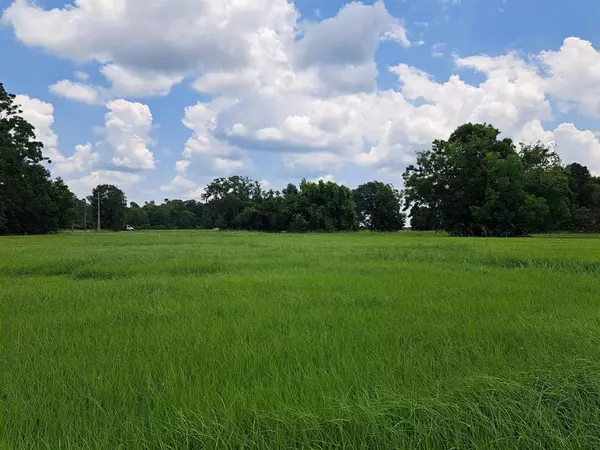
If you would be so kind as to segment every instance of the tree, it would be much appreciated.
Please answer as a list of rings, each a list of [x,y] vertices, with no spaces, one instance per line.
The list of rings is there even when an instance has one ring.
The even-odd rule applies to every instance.
[[[262,190],[259,182],[253,181],[247,177],[237,176],[226,178],[215,178],[206,188],[202,198],[206,203],[204,211],[204,224],[206,227],[235,228],[235,217],[255,201],[259,201],[262,196]]]
[[[75,207],[80,203],[77,198],[70,190],[61,178],[57,178],[52,184],[51,195],[52,201],[55,206],[55,215],[58,227],[58,228],[63,229],[74,227],[76,222],[77,215]]]
[[[447,141],[435,140],[431,149],[418,153],[417,164],[409,166],[403,175],[406,188],[406,208],[427,208],[440,224],[441,228],[455,235],[490,236],[512,236],[525,234],[532,231],[531,227],[539,223],[548,212],[543,200],[532,194],[528,194],[525,188],[525,168],[511,139],[498,139],[500,131],[487,124],[467,124],[458,128]]]
[[[177,228],[182,229],[192,229],[196,227],[196,216],[190,211],[184,210],[179,212],[178,211],[177,222]]]
[[[262,194],[260,201],[257,205],[258,210],[262,213],[263,227],[263,231],[283,231],[289,228],[290,219],[285,209],[285,202],[284,198],[279,191],[270,190]]]
[[[264,231],[266,227],[267,218],[265,214],[253,206],[247,207],[235,217],[235,224],[236,228],[244,230],[253,231]]]
[[[543,199],[547,202],[548,211],[544,218],[535,231],[541,231],[545,232],[565,229],[570,218],[570,198],[569,179],[563,167],[559,155],[552,149],[539,143],[532,145],[526,145],[522,144],[519,154],[524,167],[525,175],[525,188],[527,193]]]
[[[572,163],[566,167],[565,171],[568,177],[568,182],[572,197],[573,204],[583,207],[589,207],[591,203],[592,199],[592,178],[591,174],[588,168],[578,163]]]
[[[306,231],[340,231],[353,230],[357,228],[356,206],[350,189],[345,186],[339,185],[333,182],[326,182],[322,181],[314,182],[302,180],[299,190],[293,185],[289,185],[284,191],[284,209],[296,229],[302,223],[297,216],[302,217],[306,223]]]
[[[100,218],[101,228],[116,231],[123,229],[125,225],[125,215],[127,204],[126,197],[123,191],[113,185],[104,184],[98,186],[93,190],[92,194],[88,199],[91,204],[94,214],[97,214],[98,208],[98,197],[100,201]]]
[[[402,195],[390,184],[385,184],[381,182],[374,181],[361,185],[353,191],[353,195],[356,206],[359,224],[368,229],[376,231],[396,231],[402,229],[405,224],[405,216],[402,212]]]
[[[144,228],[148,226],[148,215],[145,209],[144,209],[134,202],[131,202],[129,207],[126,211],[126,223],[131,225],[137,228]]]
[[[440,220],[432,209],[430,207],[414,205],[410,211],[410,215],[411,219],[410,225],[412,230],[424,231],[439,230],[441,229]]]
[[[576,232],[600,232],[600,179],[592,176],[588,168],[577,163],[574,163],[567,166],[564,171],[567,177],[571,196],[570,220],[565,228],[569,231]]]
[[[203,218],[204,208],[204,204],[195,200],[188,200],[185,204],[186,210],[194,214],[196,226],[202,224]]]
[[[0,82],[0,234],[47,233],[70,225],[72,210],[74,206],[74,198],[62,180],[51,181],[49,172],[42,164],[50,161],[42,155],[43,144],[36,140],[34,127],[21,117],[22,112],[14,102],[15,96],[7,93]]]
[[[548,213],[548,206],[544,199],[525,193],[524,172],[522,162],[517,154],[511,154],[502,159],[497,153],[488,153],[486,159],[487,183],[483,205],[473,205],[470,209],[476,225],[481,231],[481,235],[488,236],[518,236],[537,229],[541,226],[544,218]]]

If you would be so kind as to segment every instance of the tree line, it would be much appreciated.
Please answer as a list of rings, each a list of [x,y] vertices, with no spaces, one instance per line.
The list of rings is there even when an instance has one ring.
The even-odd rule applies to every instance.
[[[139,229],[174,229],[213,228],[271,232],[297,232],[318,231],[323,232],[350,231],[362,228],[380,231],[397,231],[404,227],[406,218],[402,210],[402,195],[392,185],[374,181],[364,184],[353,190],[333,182],[315,182],[303,180],[299,186],[290,183],[283,191],[264,190],[260,183],[249,178],[235,175],[230,177],[214,179],[206,188],[200,201],[193,200],[167,199],[160,205],[152,201],[142,205],[132,202],[128,205],[124,192],[112,185],[101,185],[95,188],[87,200],[78,200],[74,220],[78,229],[85,221],[85,227],[92,228],[96,227],[98,200],[100,204],[100,224],[103,229],[119,230],[129,225]]]
[[[408,167],[403,175],[405,186],[405,209],[410,210],[412,228],[423,230],[444,230],[453,235],[470,236],[512,236],[559,231],[582,232],[600,232],[600,178],[592,176],[587,167],[575,162],[565,166],[556,152],[551,148],[540,143],[516,145],[510,138],[499,139],[500,131],[488,124],[466,124],[458,128],[448,140],[435,140],[431,149],[418,153],[417,163]]]
[[[460,127],[446,140],[435,140],[431,149],[418,153],[416,164],[409,166],[403,174],[405,190],[402,194],[393,185],[375,181],[364,184],[353,190],[333,182],[303,180],[299,185],[289,184],[281,191],[263,189],[260,183],[242,175],[214,179],[206,188],[200,200],[165,199],[163,203],[128,204],[125,193],[114,185],[98,185],[87,199],[78,199],[60,178],[52,179],[44,164],[52,162],[42,156],[43,145],[35,139],[35,129],[22,118],[12,95],[8,94],[0,83],[0,234],[25,234],[46,233],[69,228],[95,228],[99,208],[101,229],[120,230],[129,225],[143,229],[173,229],[212,228],[275,232],[328,232],[367,229],[377,231],[397,231],[404,227],[409,216],[413,230],[444,230],[453,235],[474,236],[514,236],[550,231],[600,232],[600,178],[592,176],[588,168],[577,163],[563,165],[557,153],[547,145],[516,145],[510,138],[499,139],[500,131],[487,124],[467,124]]]

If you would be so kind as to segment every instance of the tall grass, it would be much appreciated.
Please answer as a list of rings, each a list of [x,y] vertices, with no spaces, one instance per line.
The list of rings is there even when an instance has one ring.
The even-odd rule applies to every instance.
[[[6,449],[35,448],[64,449],[337,448],[600,448],[600,238],[539,237],[519,239],[460,239],[424,234],[267,235],[243,233],[183,232],[122,234],[80,234],[0,239],[0,393],[2,412],[1,445]]]

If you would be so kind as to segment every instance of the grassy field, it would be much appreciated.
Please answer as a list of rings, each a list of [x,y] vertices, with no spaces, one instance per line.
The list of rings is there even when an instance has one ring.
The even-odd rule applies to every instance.
[[[514,239],[464,239],[417,233],[312,235],[191,232],[78,233],[39,237],[0,238],[0,391],[2,448],[94,449],[339,448],[522,449],[600,448],[600,238],[563,236]]]

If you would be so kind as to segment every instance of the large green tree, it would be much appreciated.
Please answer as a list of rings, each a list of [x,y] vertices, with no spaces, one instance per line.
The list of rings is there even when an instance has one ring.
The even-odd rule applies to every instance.
[[[569,178],[563,167],[559,155],[552,149],[539,143],[532,145],[522,145],[519,152],[525,173],[525,188],[528,193],[545,200],[548,207],[548,212],[536,230],[545,232],[566,229],[570,216],[570,197]]]
[[[262,195],[262,189],[259,182],[251,180],[247,177],[237,176],[238,175],[227,178],[216,178],[206,187],[201,199],[207,203],[204,212],[204,226],[208,227],[231,228],[236,228],[236,217],[254,202],[259,201]]]
[[[76,209],[79,204],[79,200],[77,198],[70,190],[61,178],[58,178],[52,182],[51,194],[51,198],[54,205],[54,216],[59,228],[64,229],[75,227],[77,219],[77,213]]]
[[[571,200],[570,217],[566,229],[573,232],[600,232],[600,178],[593,177],[587,167],[577,163],[572,163],[565,168],[565,173],[567,177],[571,196]]]
[[[125,225],[127,201],[124,192],[114,185],[105,184],[97,186],[93,191],[92,194],[88,199],[92,207],[95,217],[97,217],[98,205],[98,201],[100,201],[100,222],[101,228],[115,231],[122,230]]]
[[[404,173],[407,208],[427,208],[432,216],[438,219],[441,228],[455,235],[492,236],[508,236],[521,235],[534,230],[545,218],[548,213],[548,206],[544,199],[528,193],[526,189],[525,168],[511,139],[499,139],[500,131],[488,124],[467,124],[460,127],[446,140],[434,140],[431,150],[419,152],[416,165],[409,166]]]
[[[36,140],[34,127],[21,116],[22,112],[15,102],[15,96],[7,93],[0,82],[0,234],[48,233],[72,225],[75,198],[61,179],[52,182],[49,171],[42,165],[49,162],[42,154],[43,144]]]
[[[359,224],[367,229],[377,231],[396,231],[402,229],[405,223],[405,216],[402,210],[402,195],[390,184],[386,184],[381,182],[374,181],[361,185],[353,191],[353,195],[356,206]]]

